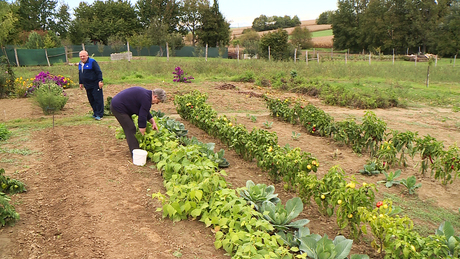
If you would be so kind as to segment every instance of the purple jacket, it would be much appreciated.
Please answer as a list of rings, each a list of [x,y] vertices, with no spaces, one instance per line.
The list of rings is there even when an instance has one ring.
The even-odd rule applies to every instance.
[[[152,117],[150,111],[152,103],[152,91],[145,89],[141,87],[136,86],[129,88],[123,90],[113,97],[111,101],[112,108],[118,112],[130,115],[131,116],[134,114],[138,115],[138,124],[139,128],[146,128],[147,123]]]

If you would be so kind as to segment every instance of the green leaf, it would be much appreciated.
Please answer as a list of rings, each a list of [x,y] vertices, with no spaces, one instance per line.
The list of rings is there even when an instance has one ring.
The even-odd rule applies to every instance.
[[[200,216],[202,211],[200,210],[202,209],[197,208],[193,210],[192,210],[190,214],[191,216],[196,218],[196,217]]]

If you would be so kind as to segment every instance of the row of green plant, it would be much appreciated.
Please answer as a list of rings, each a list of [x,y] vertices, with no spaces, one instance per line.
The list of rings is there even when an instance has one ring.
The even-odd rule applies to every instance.
[[[285,188],[293,188],[303,200],[310,201],[312,197],[317,204],[321,213],[328,216],[337,215],[337,224],[341,229],[348,228],[351,234],[355,239],[361,237],[365,228],[370,227],[365,225],[373,222],[364,220],[362,214],[367,211],[372,211],[375,197],[374,193],[376,185],[363,183],[358,189],[356,180],[353,177],[347,184],[343,170],[337,167],[333,167],[329,171],[327,175],[320,180],[315,175],[299,174],[294,184],[290,186],[286,183]],[[422,245],[412,244],[411,241],[407,241],[407,236],[415,236],[417,241],[423,239],[414,229],[405,227],[406,232],[396,235],[400,229],[387,230],[392,234],[390,240],[386,242],[385,254],[390,258],[423,258],[421,257],[414,257],[414,254],[428,254],[435,258],[444,258],[442,254],[446,253],[445,246],[436,250],[432,251],[431,248],[425,249]],[[197,110],[207,110],[206,114],[214,114],[214,110],[208,110],[204,108],[205,104],[196,102],[192,103],[186,101],[205,101],[205,96],[198,94],[198,97],[192,94],[183,98],[185,96],[176,96],[175,100],[177,105],[177,109],[185,109],[184,115],[188,115],[187,110],[198,108]],[[193,118],[199,120],[199,116],[193,113],[188,116],[192,122]],[[203,127],[209,129],[209,125]],[[394,220],[400,217],[396,215]]]
[[[13,205],[10,204],[11,199],[8,195],[24,192],[26,191],[25,186],[21,181],[11,178],[5,175],[5,170],[2,168],[0,168],[0,226],[13,225],[16,221],[20,219],[20,215],[16,211]]]
[[[310,153],[304,152],[297,148],[292,149],[288,146],[282,148],[277,145],[277,136],[275,132],[271,133],[265,130],[254,128],[250,133],[243,124],[234,125],[224,116],[217,117],[217,113],[211,106],[206,103],[207,95],[196,91],[189,94],[175,97],[176,109],[182,118],[187,119],[193,124],[204,130],[209,134],[220,139],[224,143],[233,149],[246,160],[256,159],[258,166],[268,174],[272,180],[276,182],[282,180],[285,182],[285,189],[295,190],[304,201],[309,202],[313,196],[317,202],[322,200],[321,195],[327,192],[328,186],[333,186],[328,183],[321,184],[316,175],[310,175],[309,172],[316,172],[319,165],[317,159],[312,157]],[[342,228],[349,228],[354,237],[358,237],[359,222],[348,216],[357,214],[357,208],[361,206],[369,206],[374,200],[374,192],[369,190],[367,186],[365,191],[349,192],[349,197],[356,196],[353,200],[354,206],[347,208],[339,217],[338,225]],[[323,203],[319,202],[320,210],[327,210],[327,207],[322,208]],[[332,217],[333,210],[328,213]],[[356,194],[361,192],[366,194],[362,195]],[[326,177],[322,180],[326,181]]]
[[[234,125],[226,116],[217,116],[217,112],[208,104],[206,103],[207,95],[195,91],[191,93],[175,97],[174,101],[177,111],[181,117],[188,120],[193,124],[202,129],[212,136],[217,138],[232,149],[246,160],[251,161],[255,159],[261,169],[267,172],[274,182],[282,180],[294,186],[297,178],[301,175],[307,175],[311,172],[316,172],[319,165],[318,161],[309,153],[302,151],[298,148],[282,147],[278,146],[278,139],[277,135],[266,130],[254,128],[252,131],[248,131],[243,124],[238,124]]]
[[[215,245],[217,249],[222,248],[234,258],[347,258],[352,246],[352,241],[341,236],[337,236],[334,241],[316,234],[311,234],[305,226],[309,221],[305,219],[293,221],[303,210],[303,204],[299,198],[288,200],[285,207],[276,197],[273,186],[265,189],[248,181],[247,188],[236,190],[230,189],[225,179],[225,171],[219,171],[217,163],[208,157],[207,153],[202,153],[200,145],[181,145],[175,133],[167,129],[166,120],[156,119],[160,131],[147,130],[145,135],[137,135],[141,143],[151,142],[149,146],[145,146],[149,157],[153,161],[165,180],[166,194],[156,193],[151,196],[158,199],[162,202],[162,207],[158,209],[163,212],[163,217],[168,217],[175,221],[186,219],[190,217],[198,219],[208,227],[212,227],[215,232]],[[351,255],[353,259],[370,258],[365,255]],[[261,200],[266,193],[270,194],[269,199]],[[256,209],[254,202],[258,204]]]
[[[421,159],[420,166],[421,175],[425,175],[430,168],[431,175],[437,180],[440,180],[444,185],[452,182],[454,178],[460,175],[460,151],[456,144],[450,145],[446,151],[443,142],[437,140],[429,135],[423,137],[419,137],[417,132],[405,131],[407,132],[400,132],[396,130],[388,130],[385,122],[377,117],[372,111],[366,111],[361,124],[358,124],[354,118],[349,118],[343,121],[335,122],[333,117],[311,104],[305,105],[297,101],[293,103],[290,99],[282,100],[265,96],[267,106],[273,116],[293,124],[299,124],[305,127],[309,134],[328,137],[341,144],[349,146],[357,153],[369,152],[372,158],[373,156],[376,166],[384,170],[396,165],[407,166],[407,162],[408,156],[413,159],[418,153]]]
[[[390,107],[407,107],[406,101],[398,97],[401,90],[396,88],[373,88],[365,87],[358,83],[349,86],[344,83],[334,84],[323,81],[317,79],[313,80],[299,77],[297,70],[292,70],[288,76],[286,72],[279,72],[267,78],[260,78],[255,80],[255,84],[265,87],[270,86],[274,88],[301,94],[304,94],[322,99],[327,105],[351,107],[362,109],[389,108]]]

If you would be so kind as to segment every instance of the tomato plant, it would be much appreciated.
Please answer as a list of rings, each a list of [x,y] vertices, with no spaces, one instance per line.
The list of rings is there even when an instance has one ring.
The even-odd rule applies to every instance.
[[[454,178],[460,174],[460,149],[455,145],[451,145],[447,151],[443,151],[440,159],[435,162],[434,169],[435,173],[434,175],[435,179],[441,180],[442,184],[445,185],[449,183],[452,183]]]
[[[432,166],[439,155],[442,154],[444,146],[442,142],[438,141],[434,138],[429,135],[428,135],[423,138],[416,138],[415,143],[416,141],[415,150],[416,151],[420,152],[421,158],[422,160],[420,169],[422,174],[424,176],[429,166]],[[431,167],[432,169],[433,171],[433,167]]]
[[[400,132],[396,130],[392,130],[391,132],[391,136],[392,136],[389,140],[393,142],[394,147],[395,147],[397,152],[400,153],[400,157],[398,161],[399,165],[407,166],[407,158],[405,157],[406,153],[410,155],[409,156],[413,157],[414,155],[414,144],[416,137],[417,139],[418,132],[413,133],[415,132],[408,131],[404,132]]]
[[[386,127],[386,123],[382,120],[378,118],[372,111],[366,111],[361,127],[363,135],[364,148],[370,151],[370,155],[373,156],[375,155],[379,147],[379,145],[383,140],[385,135]]]

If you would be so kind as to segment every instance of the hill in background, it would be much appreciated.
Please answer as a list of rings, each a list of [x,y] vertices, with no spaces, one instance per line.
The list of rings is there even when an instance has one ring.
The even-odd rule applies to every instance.
[[[301,21],[301,28],[306,28],[311,32],[322,31],[331,29],[331,25],[329,24],[324,24],[318,25],[316,24],[316,20],[303,20],[305,21]],[[315,48],[332,48],[333,44],[332,45],[333,36],[324,36],[320,37],[316,37],[312,39]],[[246,26],[248,27],[231,28],[232,38],[237,38],[241,36],[244,29],[249,29],[252,27],[250,26]],[[294,29],[294,27],[290,28],[285,28],[286,31],[290,34]],[[264,34],[273,31],[264,31],[262,32],[258,32],[261,37]]]

